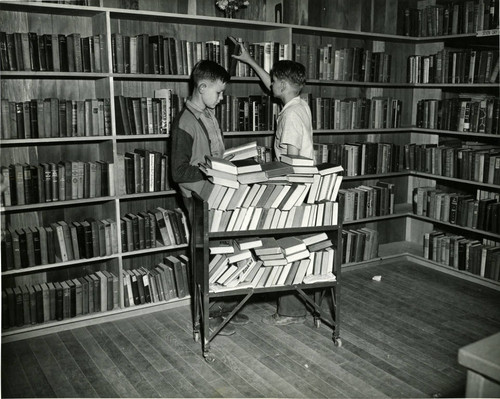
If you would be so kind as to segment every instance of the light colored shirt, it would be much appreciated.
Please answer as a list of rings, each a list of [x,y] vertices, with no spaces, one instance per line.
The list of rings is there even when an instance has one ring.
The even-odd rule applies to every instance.
[[[281,160],[281,155],[287,153],[287,145],[292,145],[299,149],[299,155],[312,159],[314,158],[313,143],[313,133],[311,112],[309,106],[306,101],[297,96],[291,100],[286,104],[278,115],[275,141],[274,146],[275,153],[277,160]]]

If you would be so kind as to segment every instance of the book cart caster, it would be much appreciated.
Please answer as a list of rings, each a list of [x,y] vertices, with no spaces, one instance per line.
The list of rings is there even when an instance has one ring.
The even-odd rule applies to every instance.
[[[198,331],[194,331],[193,334],[193,338],[194,342],[199,342],[199,333]]]
[[[342,342],[341,338],[337,337],[338,338],[334,337],[333,339],[334,343],[335,346],[340,348],[341,346],[342,348]]]
[[[203,354],[204,358],[207,363],[212,363],[216,360],[214,355],[207,351],[206,350]]]
[[[321,319],[319,318],[315,318],[314,321],[314,325],[316,328],[320,328],[321,324]]]

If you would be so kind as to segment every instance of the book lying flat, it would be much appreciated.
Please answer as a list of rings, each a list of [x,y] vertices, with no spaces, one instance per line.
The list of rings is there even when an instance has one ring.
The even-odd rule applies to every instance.
[[[307,249],[306,245],[303,240],[297,237],[291,236],[286,236],[276,240],[277,244],[281,247],[284,254],[288,256],[297,252],[303,251]]]
[[[223,155],[223,158],[229,160],[234,161],[243,159],[252,158],[258,156],[257,141],[246,143],[226,150]]]
[[[319,173],[318,168],[315,166],[301,166],[293,165],[293,173],[298,174],[302,174],[311,175]]]
[[[238,189],[239,187],[239,183],[240,182],[229,179],[221,177],[211,176],[209,176],[208,179],[210,182],[216,185],[219,185],[231,188]]]
[[[281,248],[278,244],[275,238],[271,237],[264,237],[260,239],[262,240],[262,246],[254,249],[254,251],[256,255],[277,254],[282,253]]]
[[[293,168],[292,166],[282,162],[276,161],[266,163],[262,164],[262,168],[266,173],[267,177],[269,177],[284,176],[288,174],[293,173]]]
[[[252,158],[247,159],[235,160],[231,160],[231,161],[237,168],[237,173],[239,174],[262,171],[262,164],[256,161]]]
[[[220,254],[230,254],[234,253],[234,248],[232,240],[224,240],[217,242],[211,243],[211,246],[209,247],[209,251],[211,255]]]
[[[281,162],[283,162],[290,165],[297,166],[314,166],[314,160],[300,155],[283,154],[282,156],[281,154]]]
[[[225,159],[206,155],[205,157],[206,163],[208,168],[210,168],[221,171],[234,174],[237,174],[237,168],[232,162]]]
[[[338,165],[331,163],[325,163],[317,165],[318,170],[320,175],[324,176],[325,175],[333,173],[338,173],[343,172],[344,168],[340,165]]]
[[[236,244],[239,248],[241,250],[249,249],[258,247],[262,246],[262,241],[260,238],[256,237],[244,237],[246,238],[241,238],[237,240],[236,239]]]
[[[248,184],[264,182],[268,180],[267,173],[261,170],[260,171],[256,171],[238,174],[237,178],[240,184]]]
[[[303,237],[301,237],[302,241],[308,246],[328,239],[328,237],[326,233],[322,232],[323,233],[319,233],[311,235],[310,235]]]
[[[236,174],[223,171],[216,169],[210,168],[203,164],[199,166],[200,170],[206,175],[209,176],[222,178],[227,179],[234,181],[238,181],[238,177]]]

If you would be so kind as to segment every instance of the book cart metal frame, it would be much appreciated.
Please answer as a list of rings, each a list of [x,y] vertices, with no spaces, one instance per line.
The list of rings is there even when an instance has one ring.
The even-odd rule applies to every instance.
[[[342,343],[340,336],[340,289],[342,250],[342,222],[336,225],[312,227],[222,232],[209,232],[208,219],[208,204],[197,195],[193,193],[192,221],[190,243],[190,253],[192,261],[192,296],[193,338],[197,342],[201,339],[202,352],[205,359],[210,362],[216,360],[210,352],[210,343],[221,330],[254,294],[282,291],[291,291],[295,290],[306,303],[314,318],[314,324],[316,328],[320,328],[322,322],[332,329],[332,339],[336,347],[340,347]],[[334,267],[335,281],[322,281],[309,284],[295,284],[291,285],[254,288],[250,287],[229,289],[217,292],[209,291],[209,244],[211,240],[231,239],[241,237],[272,235],[276,237],[300,234],[311,234],[325,232],[332,242],[335,248]],[[210,299],[228,297],[243,296],[236,306],[215,330],[211,334],[209,328],[209,313]],[[330,314],[328,318],[321,306],[329,290],[330,294],[328,304]],[[338,220],[341,222],[343,213],[339,205],[339,213]],[[312,295],[308,295],[307,291],[314,291]]]

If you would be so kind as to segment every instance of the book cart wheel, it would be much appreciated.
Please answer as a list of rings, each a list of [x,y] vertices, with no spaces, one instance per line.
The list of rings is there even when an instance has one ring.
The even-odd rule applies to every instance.
[[[203,355],[206,362],[208,363],[212,363],[216,360],[214,355],[207,351],[205,351]]]
[[[194,331],[193,334],[194,343],[195,342],[199,342],[199,333],[198,331]]]
[[[314,321],[314,325],[317,329],[318,328],[321,326],[321,320],[318,316],[318,318],[315,318]]]
[[[340,348],[341,346],[342,348],[342,342],[341,338],[337,337],[336,339],[334,336],[333,341],[334,339],[334,344],[335,346]]]

